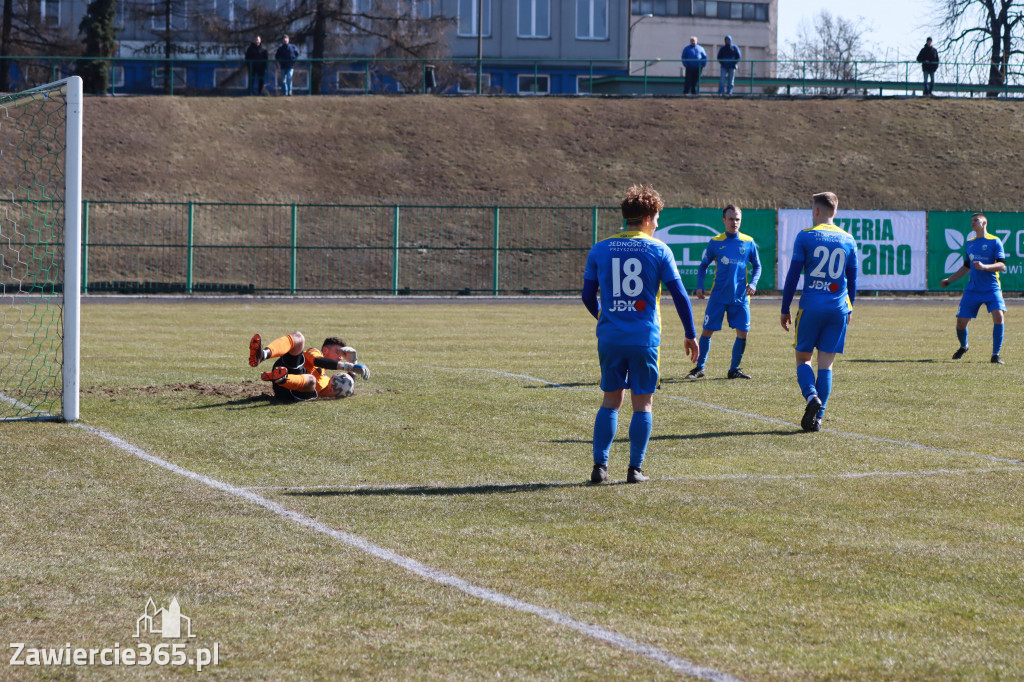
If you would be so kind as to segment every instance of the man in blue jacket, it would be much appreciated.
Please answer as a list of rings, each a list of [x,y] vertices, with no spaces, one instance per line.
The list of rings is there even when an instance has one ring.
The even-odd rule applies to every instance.
[[[717,56],[721,70],[719,87],[718,92],[721,95],[732,95],[737,65],[742,56],[740,49],[732,41],[731,36],[726,35],[724,39],[725,43],[720,49]]]
[[[695,36],[690,38],[690,43],[683,49],[681,57],[685,75],[684,89],[683,94],[699,94],[701,72],[706,65],[707,61],[707,55],[703,47],[698,44],[698,40]]]
[[[275,53],[275,59],[278,59],[281,74],[282,94],[289,97],[292,93],[292,84],[294,64],[299,55],[299,50],[295,45],[291,44],[287,35],[282,37],[282,43]]]

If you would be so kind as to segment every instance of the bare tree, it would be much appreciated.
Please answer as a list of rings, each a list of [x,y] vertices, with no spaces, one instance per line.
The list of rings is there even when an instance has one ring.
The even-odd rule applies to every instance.
[[[278,6],[262,5],[250,8],[241,22],[231,25],[215,18],[206,22],[204,30],[222,40],[241,40],[243,36],[258,34],[268,37],[287,34],[293,43],[310,45],[310,93],[322,93],[325,76],[325,58],[379,58],[423,60],[444,58],[449,55],[447,33],[453,22],[450,18],[434,16],[430,9],[434,3],[427,0],[398,0],[386,3],[370,3],[364,0],[283,0]],[[415,89],[423,80],[422,62],[401,63],[397,61],[382,63],[375,73],[384,75],[404,89]]]
[[[780,76],[785,77],[803,77],[815,80],[848,81],[862,80],[879,75],[885,66],[874,60],[873,46],[865,37],[871,29],[862,19],[852,20],[821,10],[813,19],[810,25],[805,21],[801,21],[796,41],[781,53]],[[856,88],[849,86],[826,87],[811,88],[812,94],[850,94],[855,92]]]
[[[1013,57],[1024,54],[1024,3],[1019,0],[939,0],[938,5],[941,12],[940,26],[947,38],[947,51],[958,60],[964,59],[974,64],[986,64],[988,86],[999,87],[1008,84],[1010,75],[1021,75],[1021,62],[1013,63]],[[996,97],[999,93],[994,90],[987,93],[988,97]]]
[[[47,7],[38,0],[3,0],[2,19],[0,23],[0,91],[8,91],[10,87],[10,69],[15,57],[24,57],[54,55],[72,55],[80,53],[81,49],[69,30],[54,25],[59,17],[49,13],[50,7],[61,7],[52,3]],[[22,82],[27,85],[47,82],[52,74],[52,64],[46,60],[17,59]]]

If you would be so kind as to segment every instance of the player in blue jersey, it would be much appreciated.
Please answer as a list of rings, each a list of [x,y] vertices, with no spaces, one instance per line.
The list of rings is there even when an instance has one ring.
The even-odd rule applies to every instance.
[[[641,469],[651,432],[653,396],[659,382],[659,349],[661,337],[660,303],[662,284],[669,291],[685,331],[685,348],[690,359],[695,360],[697,352],[691,306],[677,269],[674,256],[668,246],[652,236],[658,225],[658,217],[664,203],[658,193],[648,185],[633,185],[620,205],[627,230],[594,244],[588,255],[584,275],[582,299],[589,312],[598,320],[596,328],[603,400],[594,424],[592,483],[606,482],[609,452],[617,429],[618,415],[626,388],[630,388],[633,413],[629,429],[630,453],[626,482],[635,483],[649,480]]]
[[[792,321],[790,307],[800,276],[804,274],[804,283],[795,323],[796,335],[795,349],[798,383],[806,402],[801,424],[803,431],[819,431],[832,387],[832,368],[836,354],[843,353],[846,332],[852,313],[852,307],[856,294],[856,280],[858,269],[857,249],[854,237],[833,224],[839,201],[834,193],[827,192],[814,195],[812,204],[813,226],[802,230],[795,239],[792,260],[784,285],[781,312],[781,325],[787,332]],[[814,349],[818,350],[816,378],[811,362]]]
[[[729,379],[751,379],[740,367],[750,326],[749,296],[754,294],[761,271],[756,242],[751,238],[739,231],[742,219],[742,210],[731,204],[723,210],[724,232],[712,238],[709,242],[698,269],[696,294],[699,299],[704,299],[706,294],[704,287],[707,269],[712,262],[716,262],[716,271],[704,317],[702,333],[698,343],[699,354],[695,368],[687,375],[686,379],[698,379],[706,376],[705,366],[713,333],[722,329],[723,317],[727,316],[729,326],[736,330],[736,338],[733,345],[731,365],[727,375]],[[748,262],[753,267],[749,285],[746,276]]]
[[[974,233],[964,244],[964,264],[954,273],[940,283],[943,288],[969,273],[970,277],[963,293],[957,315],[956,333],[961,347],[952,355],[953,359],[960,359],[968,350],[968,323],[976,317],[981,305],[985,304],[993,319],[993,346],[991,363],[1004,364],[1000,356],[1004,333],[1004,315],[1006,308],[1001,292],[999,273],[1006,271],[1005,254],[1002,242],[997,236],[987,233],[987,217],[980,213],[974,213],[971,222]]]

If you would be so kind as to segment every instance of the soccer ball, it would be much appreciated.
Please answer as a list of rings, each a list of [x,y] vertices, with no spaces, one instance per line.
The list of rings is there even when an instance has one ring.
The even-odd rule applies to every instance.
[[[353,395],[354,391],[354,380],[348,373],[340,372],[333,375],[330,382],[332,393],[335,397],[344,398]]]

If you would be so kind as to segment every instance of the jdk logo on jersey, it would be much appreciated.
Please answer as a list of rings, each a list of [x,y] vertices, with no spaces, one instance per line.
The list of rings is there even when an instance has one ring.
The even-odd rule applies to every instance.
[[[820,280],[812,280],[804,287],[809,290],[826,290],[835,293],[839,291],[839,285],[834,282],[828,282]]]
[[[624,300],[620,299],[614,301],[609,309],[612,312],[643,312],[646,308],[646,303],[642,300]]]

